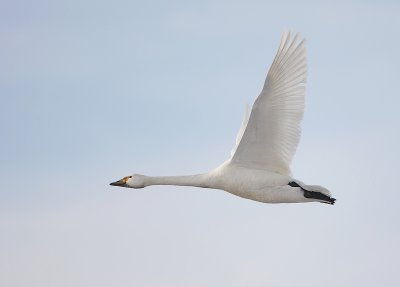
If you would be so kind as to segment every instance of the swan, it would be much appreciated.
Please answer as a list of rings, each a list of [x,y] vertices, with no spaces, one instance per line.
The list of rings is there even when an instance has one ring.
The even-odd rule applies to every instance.
[[[300,123],[303,117],[304,107],[305,86],[307,75],[306,42],[298,33],[294,35],[289,32],[284,32],[276,55],[269,70],[262,90],[251,108],[246,109],[244,118],[236,139],[236,143],[229,159],[216,168],[204,174],[181,176],[147,176],[139,174],[129,175],[109,185],[136,189],[154,185],[164,185],[191,186],[205,188],[220,189],[240,197],[265,203],[294,203],[319,202],[333,205],[336,199],[331,197],[330,191],[322,186],[314,185],[307,185],[291,176],[290,163],[295,152],[300,139]]]

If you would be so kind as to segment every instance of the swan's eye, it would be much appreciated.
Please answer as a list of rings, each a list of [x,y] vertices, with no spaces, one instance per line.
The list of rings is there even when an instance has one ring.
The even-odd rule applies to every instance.
[[[127,183],[128,179],[132,178],[132,176],[127,176],[122,179],[124,183]]]

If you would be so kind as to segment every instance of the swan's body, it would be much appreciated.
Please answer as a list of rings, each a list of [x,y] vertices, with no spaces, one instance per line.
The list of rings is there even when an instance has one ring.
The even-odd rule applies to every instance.
[[[280,46],[269,71],[262,91],[252,107],[251,113],[247,110],[236,140],[236,145],[232,152],[231,158],[215,169],[205,174],[186,176],[153,177],[135,174],[124,178],[110,185],[137,188],[141,188],[151,185],[178,185],[220,189],[241,197],[257,201],[268,203],[319,202],[334,204],[335,199],[331,198],[330,192],[323,187],[307,185],[298,180],[293,179],[290,174],[290,163],[297,147],[300,137],[300,123],[303,117],[304,107],[305,84],[307,75],[307,69],[305,41],[298,41],[298,34],[293,37],[289,33],[285,33],[282,38]]]

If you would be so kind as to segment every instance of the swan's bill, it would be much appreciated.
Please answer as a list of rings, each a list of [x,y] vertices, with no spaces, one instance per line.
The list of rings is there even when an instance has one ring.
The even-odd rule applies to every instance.
[[[117,186],[124,187],[128,187],[127,185],[127,181],[133,176],[127,176],[117,181],[110,183],[111,186]]]

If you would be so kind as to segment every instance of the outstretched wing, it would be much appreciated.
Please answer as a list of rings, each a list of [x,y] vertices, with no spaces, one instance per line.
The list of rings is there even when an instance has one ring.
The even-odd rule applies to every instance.
[[[298,33],[294,37],[289,33],[284,33],[277,53],[268,73],[264,85],[263,89],[254,104],[244,133],[231,160],[234,163],[253,168],[266,170],[286,175],[290,175],[290,163],[298,145],[301,133],[300,124],[303,117],[304,107],[305,84],[307,76],[306,48],[304,39],[301,40]]]

